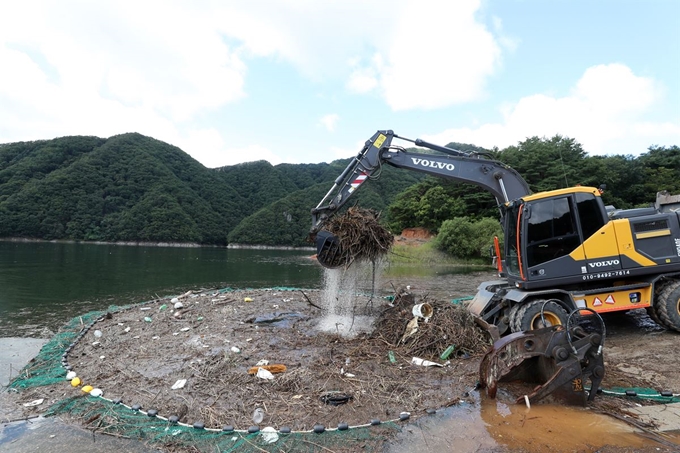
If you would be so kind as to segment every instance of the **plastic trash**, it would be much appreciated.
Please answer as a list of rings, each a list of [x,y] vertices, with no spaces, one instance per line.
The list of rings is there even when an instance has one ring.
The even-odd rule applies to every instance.
[[[174,304],[174,308],[176,309],[180,309],[184,307],[183,303],[181,302],[175,302]],[[174,298],[173,300],[175,300]]]
[[[431,305],[427,303],[423,303],[414,305],[412,309],[412,313],[415,317],[419,317],[423,318],[427,321],[433,314],[433,309]]]
[[[390,350],[389,352],[388,350],[388,356],[390,363],[391,363],[395,364],[397,361],[394,352]]]
[[[39,405],[43,403],[44,399],[38,399],[23,404],[24,407],[31,407]]]
[[[234,346],[232,346],[231,349],[232,352],[236,353],[240,353],[241,351],[238,347]]]
[[[443,367],[443,365],[416,357],[413,357],[411,363],[418,366],[430,367],[431,366]]]
[[[450,345],[444,350],[440,356],[441,361],[442,360],[444,360],[448,359],[451,354],[455,349],[455,345]]]
[[[187,381],[187,379],[179,379],[172,385],[171,389],[174,390],[180,389],[184,387]]]
[[[400,342],[405,342],[407,338],[408,338],[413,335],[418,331],[418,318],[416,315],[407,325],[405,331],[401,339],[400,338]]]
[[[256,374],[257,377],[261,379],[270,380],[274,379],[274,375],[269,371],[263,368],[258,368],[258,370]]]
[[[102,333],[100,330],[95,330],[94,332],[94,336],[97,338],[101,338],[103,334]]]
[[[270,444],[277,442],[279,440],[279,436],[275,428],[270,426],[264,428],[260,431],[260,435],[262,439],[265,443]]]
[[[252,419],[255,424],[260,424],[264,420],[265,412],[262,408],[259,407],[254,410],[253,414]]]
[[[144,322],[150,323],[152,322],[152,318],[148,317],[144,317]]]

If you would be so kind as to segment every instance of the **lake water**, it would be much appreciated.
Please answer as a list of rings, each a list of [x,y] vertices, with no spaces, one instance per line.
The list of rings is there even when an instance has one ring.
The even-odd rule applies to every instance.
[[[180,294],[188,290],[219,288],[255,288],[278,287],[319,288],[322,284],[323,269],[310,256],[313,252],[309,250],[258,250],[248,249],[160,247],[33,242],[0,242],[0,337],[19,336],[47,336],[75,316],[94,310],[104,309],[111,305],[124,305],[161,297]]]

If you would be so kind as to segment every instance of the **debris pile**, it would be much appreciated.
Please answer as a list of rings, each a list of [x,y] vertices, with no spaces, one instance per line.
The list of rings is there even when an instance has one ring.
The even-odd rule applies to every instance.
[[[374,335],[401,350],[404,355],[411,355],[436,360],[440,359],[442,354],[448,349],[457,356],[478,356],[486,352],[490,344],[490,336],[477,326],[472,315],[464,306],[444,301],[428,299],[426,296],[417,301],[412,293],[405,289],[400,289],[395,294],[392,306],[383,311],[376,323]],[[432,315],[425,318],[413,315],[413,307],[422,304],[426,304],[432,307]]]
[[[355,260],[367,260],[373,262],[387,253],[394,242],[394,235],[379,223],[380,213],[374,210],[355,207],[351,207],[342,215],[335,216],[328,221],[324,228],[338,239],[318,253],[318,260],[327,267],[333,268],[343,266],[347,269]]]

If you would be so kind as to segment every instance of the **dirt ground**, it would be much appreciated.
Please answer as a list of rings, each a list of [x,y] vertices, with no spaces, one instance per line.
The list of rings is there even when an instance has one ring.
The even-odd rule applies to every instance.
[[[188,293],[174,299],[164,299],[111,314],[95,324],[68,354],[68,362],[83,384],[103,390],[104,397],[155,411],[162,417],[177,416],[181,422],[220,429],[228,424],[239,430],[256,425],[307,431],[320,424],[331,428],[343,423],[352,426],[397,419],[406,411],[414,419],[434,409],[473,401],[469,393],[479,381],[479,362],[490,342],[450,300],[473,294],[480,282],[495,278],[490,271],[422,278],[395,279],[380,283],[376,296],[354,296],[349,304],[321,290],[252,290],[231,292],[209,291],[197,294]],[[606,369],[603,387],[647,387],[680,393],[680,375],[677,371],[677,352],[680,348],[680,334],[659,329],[642,310],[604,318],[608,328],[604,352]],[[598,397],[591,408],[621,417],[631,417],[627,408],[646,403],[631,399]],[[60,387],[39,388],[23,393],[17,403],[45,397],[49,404],[80,392],[66,383]],[[427,302],[434,310],[427,323],[421,319],[417,331],[409,336],[408,322],[413,320],[412,306]],[[252,374],[264,360],[273,367],[271,380]],[[414,356],[443,366],[419,366],[412,364]],[[449,344],[457,346],[445,361],[439,357]],[[26,417],[39,408],[23,408]]]

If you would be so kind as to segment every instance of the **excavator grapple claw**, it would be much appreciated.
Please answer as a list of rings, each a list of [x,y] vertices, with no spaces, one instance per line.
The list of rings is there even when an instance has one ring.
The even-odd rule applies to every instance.
[[[339,267],[343,264],[341,257],[342,251],[339,238],[335,235],[327,231],[322,230],[317,233],[315,240],[317,251],[317,261],[324,267],[332,269]]]
[[[530,402],[536,402],[550,395],[568,404],[585,406],[587,401],[593,401],[604,375],[604,365],[602,349],[603,336],[597,333],[587,333],[579,326],[569,330],[559,325],[540,329],[514,333],[497,340],[490,351],[485,355],[480,365],[480,384],[487,389],[487,395],[494,399],[496,395],[498,382],[518,380],[540,384],[527,396]],[[521,403],[526,398],[523,394],[516,400]],[[590,390],[586,390],[585,382],[591,381]]]

